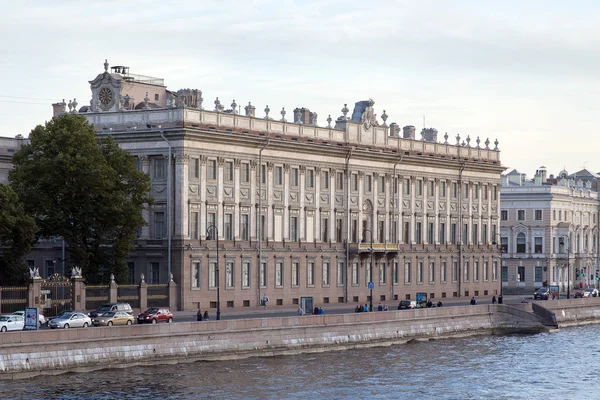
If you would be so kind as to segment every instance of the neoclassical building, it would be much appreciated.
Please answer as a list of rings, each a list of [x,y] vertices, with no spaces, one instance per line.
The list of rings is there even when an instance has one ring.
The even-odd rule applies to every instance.
[[[302,298],[312,298],[314,304],[341,303],[366,303],[370,295],[369,282],[373,282],[373,303],[415,298],[419,292],[436,299],[467,296],[491,296],[501,289],[496,245],[491,245],[499,231],[500,176],[502,169],[497,141],[463,138],[449,139],[447,134],[439,142],[436,129],[423,129],[419,139],[413,126],[388,125],[385,111],[377,122],[373,100],[357,101],[352,112],[345,104],[339,117],[319,126],[317,113],[299,106],[288,116],[285,109],[273,114],[267,105],[261,117],[250,103],[241,108],[234,100],[227,110],[218,98],[207,108],[199,90],[168,91],[162,79],[132,74],[127,67],[109,67],[105,62],[105,70],[90,82],[92,98],[89,106],[78,107],[75,101],[54,103],[55,116],[63,112],[82,113],[101,135],[111,134],[121,147],[133,153],[140,169],[149,174],[155,203],[143,213],[149,225],[141,230],[129,263],[133,283],[143,273],[149,283],[165,283],[172,275],[180,290],[179,309],[216,307],[216,289],[219,285],[221,308],[255,306],[266,293],[273,305],[300,304]]]
[[[598,192],[592,188],[597,187],[597,175],[586,170],[570,175],[564,169],[555,178],[552,174],[548,178],[545,166],[537,170],[533,179],[529,180],[525,175],[515,170],[503,175],[501,194],[501,215],[502,273],[503,286],[510,292],[530,294],[534,290],[542,286],[557,285],[563,294],[569,291],[572,297],[575,289],[598,286],[594,278],[599,267],[598,260],[598,233],[599,204]]]

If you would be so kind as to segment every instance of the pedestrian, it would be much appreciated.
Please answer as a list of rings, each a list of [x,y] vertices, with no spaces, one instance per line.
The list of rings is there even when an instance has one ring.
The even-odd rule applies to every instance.
[[[198,309],[197,314],[197,321],[203,321],[202,313],[200,309]]]
[[[317,314],[319,315],[323,315],[325,314],[323,309],[320,307],[319,306]]]
[[[381,303],[379,303],[378,307],[378,311],[383,311],[383,307]]]
[[[318,315],[319,311],[319,307],[315,306],[315,307],[313,311],[313,315]]]
[[[473,297],[472,298],[470,302],[471,305],[476,305],[477,303],[476,299]]]
[[[388,310],[388,305],[386,304],[384,304],[383,311],[388,311],[389,309]]]
[[[267,305],[269,300],[269,298],[266,293],[265,293],[262,299],[263,305],[265,310],[267,309]]]
[[[441,301],[438,301],[437,306],[438,307],[442,307],[443,305]]]
[[[492,298],[492,304],[496,304],[497,300],[496,301],[496,297],[495,294]]]
[[[300,316],[304,315],[304,309],[300,306],[299,306],[297,311],[297,315]]]
[[[360,313],[364,312],[364,306],[361,304],[357,306],[359,314]]]
[[[429,299],[426,305],[427,308],[431,308],[433,307],[433,303],[432,303],[431,299]]]
[[[355,313],[357,313],[361,311],[360,308],[360,307],[358,304],[355,309]]]
[[[369,305],[365,304],[363,310],[363,312],[368,312],[369,310],[368,306]]]
[[[497,299],[498,304],[503,304],[503,297],[501,293],[498,297],[498,301]]]
[[[209,321],[210,320],[209,317],[208,311],[206,310],[203,315],[203,319],[206,321]]]

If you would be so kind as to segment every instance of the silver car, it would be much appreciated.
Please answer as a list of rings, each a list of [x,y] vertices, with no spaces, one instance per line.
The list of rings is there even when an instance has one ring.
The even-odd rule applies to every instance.
[[[82,327],[86,328],[92,324],[90,317],[80,312],[75,312],[71,313],[67,313],[59,317],[53,319],[48,323],[51,329],[61,328],[65,329],[78,327]]]
[[[24,318],[19,315],[2,315],[0,318],[0,332],[3,332],[15,330],[23,330],[24,326]]]

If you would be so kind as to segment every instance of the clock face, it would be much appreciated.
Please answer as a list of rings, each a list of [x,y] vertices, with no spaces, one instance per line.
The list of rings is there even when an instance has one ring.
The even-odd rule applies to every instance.
[[[102,88],[99,93],[99,99],[102,104],[105,105],[109,104],[112,100],[113,99],[113,95],[111,90],[107,88]]]

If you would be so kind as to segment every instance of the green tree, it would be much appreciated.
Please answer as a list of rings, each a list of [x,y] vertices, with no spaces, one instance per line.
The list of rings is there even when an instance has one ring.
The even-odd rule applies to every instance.
[[[112,272],[118,282],[123,283],[128,280],[128,270],[125,259],[134,247],[136,231],[145,224],[141,212],[145,203],[151,204],[149,176],[135,169],[133,157],[126,151],[118,147],[111,137],[97,138],[93,128],[83,116],[64,114],[34,128],[29,135],[30,144],[23,146],[14,156],[14,170],[10,172],[9,178],[14,189],[25,204],[26,211],[33,215],[43,237],[62,236],[69,248],[69,264],[81,267],[87,281],[91,283],[106,282]]]
[[[0,268],[2,278],[1,280],[9,284],[19,284],[25,282],[27,271],[27,267],[22,258],[30,251],[31,247],[35,240],[36,232],[37,228],[33,218],[26,214],[22,204],[17,195],[8,185],[0,184]]]

